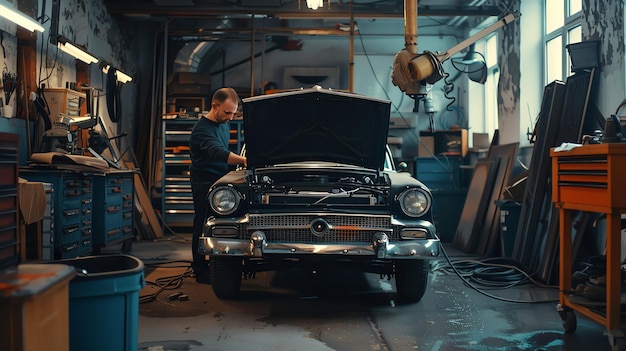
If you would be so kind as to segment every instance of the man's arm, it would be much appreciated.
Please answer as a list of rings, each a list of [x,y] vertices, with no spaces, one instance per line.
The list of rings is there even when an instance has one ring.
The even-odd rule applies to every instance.
[[[229,164],[242,164],[245,166],[247,166],[247,161],[245,157],[238,155],[232,152],[230,152],[227,162]]]

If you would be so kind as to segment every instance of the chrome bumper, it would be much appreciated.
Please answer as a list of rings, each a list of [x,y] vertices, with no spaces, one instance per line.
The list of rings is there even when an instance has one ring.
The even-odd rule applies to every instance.
[[[439,257],[439,239],[426,239],[404,240],[396,242],[390,242],[385,234],[380,232],[373,234],[371,243],[316,244],[275,242],[268,242],[263,232],[254,232],[249,240],[245,240],[228,238],[200,237],[199,250],[204,255],[226,255],[245,256],[259,258],[266,256],[278,256],[283,255],[288,256],[312,254],[319,255],[368,256],[379,259],[390,259],[419,258],[423,259]]]

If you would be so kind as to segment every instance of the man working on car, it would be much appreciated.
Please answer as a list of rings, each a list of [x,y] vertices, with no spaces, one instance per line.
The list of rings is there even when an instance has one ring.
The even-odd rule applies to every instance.
[[[199,238],[202,233],[203,224],[206,220],[208,210],[207,201],[208,190],[213,183],[228,172],[228,165],[241,164],[246,165],[246,158],[229,151],[230,127],[228,122],[232,120],[239,106],[239,98],[235,90],[231,88],[220,88],[213,94],[210,110],[199,118],[192,130],[190,141],[190,155],[191,159],[190,176],[194,207],[194,213],[192,239],[192,266],[197,282],[206,284],[210,283],[209,266],[204,256],[198,253]]]

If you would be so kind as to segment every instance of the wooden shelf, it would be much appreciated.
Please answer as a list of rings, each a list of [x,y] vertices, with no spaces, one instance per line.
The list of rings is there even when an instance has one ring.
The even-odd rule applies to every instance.
[[[86,98],[86,94],[70,89],[59,89],[49,88],[44,90],[44,94],[50,109],[50,120],[53,122],[57,120],[60,114],[64,114],[72,117],[83,116],[87,113],[85,104]]]

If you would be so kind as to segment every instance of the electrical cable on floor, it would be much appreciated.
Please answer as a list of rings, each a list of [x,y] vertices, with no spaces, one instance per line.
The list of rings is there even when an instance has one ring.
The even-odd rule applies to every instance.
[[[467,272],[463,275],[470,280],[478,283],[484,286],[488,286],[498,288],[524,284],[531,280],[522,272],[520,272],[521,268],[513,267],[514,263],[507,259],[499,258],[494,258],[481,261],[477,260],[463,260],[455,261],[454,264],[457,265],[457,270],[459,270],[458,263],[464,263],[465,265],[461,270]],[[447,265],[443,265],[439,269],[445,269],[449,273],[454,273],[450,268],[446,269]],[[489,263],[490,260],[497,261],[501,261],[504,263]]]
[[[153,293],[140,296],[139,299],[139,303],[145,303],[153,301],[158,297],[158,295],[164,291],[179,289],[183,284],[185,279],[193,275],[193,271],[191,267],[191,261],[181,260],[174,260],[176,261],[171,261],[156,263],[144,263],[144,266],[148,267],[163,268],[186,268],[183,273],[176,275],[168,276],[157,278],[154,282],[150,281],[146,281],[146,285],[153,285],[158,287],[158,290]],[[186,263],[183,265],[172,265],[176,263]]]
[[[441,250],[448,264],[433,268],[433,271],[442,270],[455,273],[465,284],[474,290],[488,297],[502,301],[517,303],[538,303],[559,302],[558,298],[543,300],[523,300],[509,299],[491,294],[476,286],[472,282],[493,288],[509,288],[529,281],[538,286],[544,288],[555,288],[555,287],[543,285],[535,280],[515,264],[487,263],[488,259],[484,261],[470,260],[463,260],[452,262],[442,245]],[[479,265],[487,266],[489,268],[475,268]],[[503,260],[501,257],[493,260]],[[463,266],[457,269],[457,265]]]

